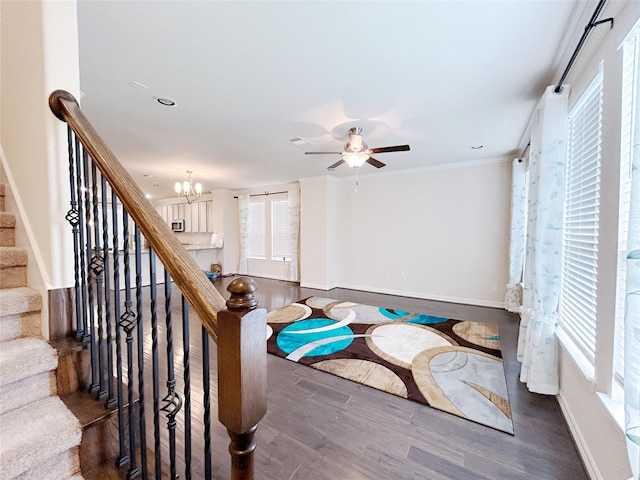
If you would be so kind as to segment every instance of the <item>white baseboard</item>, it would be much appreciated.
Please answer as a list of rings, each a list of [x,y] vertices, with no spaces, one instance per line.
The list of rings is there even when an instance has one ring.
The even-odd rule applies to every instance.
[[[455,297],[438,295],[421,292],[404,291],[391,289],[386,289],[367,286],[344,284],[337,284],[336,287],[341,288],[364,291],[378,293],[394,295],[406,297],[423,299],[462,304],[498,308],[504,308],[504,302],[476,299],[472,299],[460,297]]]
[[[590,480],[605,480],[598,469],[596,463],[589,450],[586,442],[570,409],[561,392],[557,396],[560,407],[567,423],[584,465]]]
[[[327,291],[337,287],[337,285],[336,284],[332,284],[326,285],[309,283],[301,282],[300,287],[304,288],[308,288],[322,290]]]

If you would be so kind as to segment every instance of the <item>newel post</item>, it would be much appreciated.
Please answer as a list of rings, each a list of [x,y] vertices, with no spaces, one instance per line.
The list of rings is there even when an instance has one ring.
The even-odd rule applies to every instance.
[[[231,480],[253,480],[253,456],[256,445],[255,434],[259,422],[267,411],[266,392],[266,370],[267,362],[266,339],[266,309],[256,309],[258,303],[254,296],[256,286],[252,279],[245,277],[238,277],[231,282],[227,289],[232,295],[226,303],[227,309],[218,313],[218,382],[219,420],[226,427],[231,440],[229,447],[232,461]]]

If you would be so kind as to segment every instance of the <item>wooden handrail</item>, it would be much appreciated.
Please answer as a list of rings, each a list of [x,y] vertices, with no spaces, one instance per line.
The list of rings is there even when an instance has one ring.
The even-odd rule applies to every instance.
[[[200,318],[203,324],[216,343],[218,336],[217,312],[226,309],[225,300],[207,278],[187,251],[112,152],[83,114],[75,97],[65,90],[56,90],[49,96],[49,105],[56,117],[69,124],[100,171],[118,197],[145,237],[148,243]]]

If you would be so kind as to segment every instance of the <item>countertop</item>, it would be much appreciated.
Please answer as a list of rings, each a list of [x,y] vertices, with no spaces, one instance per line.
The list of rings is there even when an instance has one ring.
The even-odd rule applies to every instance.
[[[211,250],[221,248],[219,247],[214,247],[207,245],[187,244],[182,244],[185,249],[189,251],[200,250]]]

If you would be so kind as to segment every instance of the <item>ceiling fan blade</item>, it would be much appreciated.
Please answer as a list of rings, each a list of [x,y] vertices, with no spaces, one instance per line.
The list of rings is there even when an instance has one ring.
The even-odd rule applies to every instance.
[[[345,160],[341,159],[341,160],[328,167],[327,166],[327,170],[332,171],[343,163],[345,163]]]
[[[366,163],[368,163],[373,166],[377,168],[381,168],[387,165],[371,157],[369,157],[366,161]]]
[[[344,152],[305,152],[305,154],[341,154]]]
[[[401,151],[406,151],[410,150],[410,149],[409,145],[400,145],[398,146],[382,147],[374,148],[370,149],[372,153],[383,153]]]

